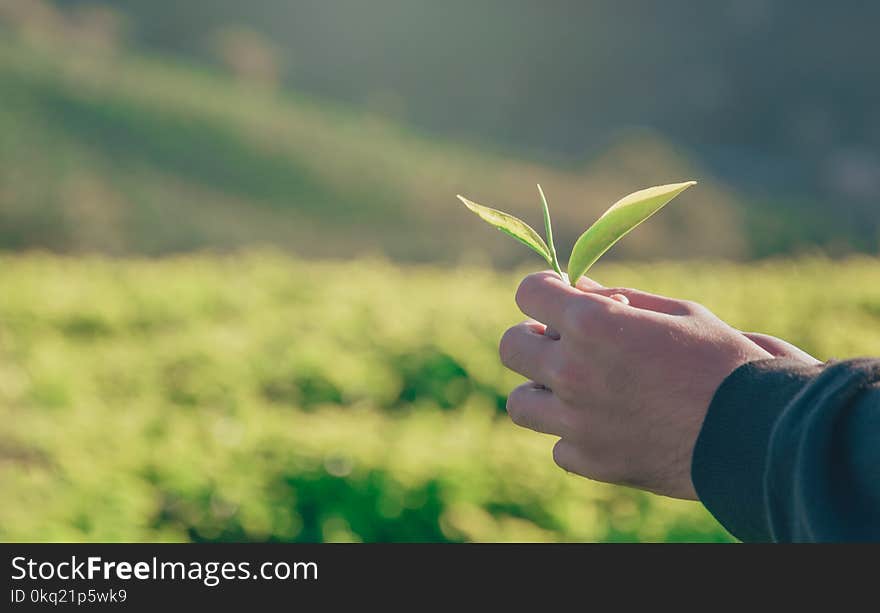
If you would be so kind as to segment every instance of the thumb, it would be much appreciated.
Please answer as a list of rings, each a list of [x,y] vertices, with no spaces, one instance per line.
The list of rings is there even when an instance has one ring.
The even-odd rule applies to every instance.
[[[757,333],[743,333],[744,336],[775,357],[783,357],[797,359],[804,361],[811,364],[817,364],[821,362],[806,352],[795,346],[783,340],[773,336]]]

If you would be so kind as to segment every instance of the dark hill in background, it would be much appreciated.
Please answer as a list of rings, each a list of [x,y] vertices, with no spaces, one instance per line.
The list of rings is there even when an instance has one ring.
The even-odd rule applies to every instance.
[[[529,255],[467,215],[453,197],[458,191],[486,204],[512,210],[539,225],[535,181],[547,189],[563,246],[619,195],[654,183],[697,178],[702,184],[619,246],[614,254],[633,257],[750,257],[820,247],[833,251],[876,250],[878,234],[870,155],[843,138],[830,149],[847,196],[830,200],[828,186],[807,170],[822,156],[789,155],[773,131],[749,128],[738,86],[724,91],[717,104],[739,106],[720,120],[695,110],[694,66],[683,60],[673,73],[667,66],[699,43],[704,64],[732,50],[692,23],[686,28],[609,4],[568,5],[568,21],[554,11],[532,21],[537,3],[502,9],[490,1],[479,14],[454,2],[441,11],[424,3],[375,3],[367,15],[359,4],[294,2],[112,3],[126,12],[64,1],[64,11],[33,0],[4,0],[0,5],[0,248],[150,254],[267,243],[320,258],[380,252],[399,259],[455,261],[464,254],[487,253],[499,264],[517,263]],[[868,117],[857,99],[847,106],[853,126]],[[835,77],[842,82],[862,74],[856,65]],[[627,45],[612,32],[627,32]]]

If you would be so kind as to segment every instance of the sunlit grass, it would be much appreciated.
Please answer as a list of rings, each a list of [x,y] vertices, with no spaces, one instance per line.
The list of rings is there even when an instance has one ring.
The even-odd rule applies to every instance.
[[[552,439],[515,428],[503,415],[504,396],[520,380],[499,365],[495,345],[504,329],[521,318],[511,299],[520,275],[477,268],[398,267],[381,260],[330,263],[298,261],[267,251],[230,257],[196,256],[159,260],[68,259],[42,255],[0,257],[0,487],[0,540],[267,540],[712,540],[729,538],[701,507],[564,475],[551,461]],[[628,285],[702,301],[739,328],[781,335],[823,358],[880,353],[880,263],[867,258],[840,262],[808,259],[746,266],[716,263],[596,266],[594,276],[606,284]]]

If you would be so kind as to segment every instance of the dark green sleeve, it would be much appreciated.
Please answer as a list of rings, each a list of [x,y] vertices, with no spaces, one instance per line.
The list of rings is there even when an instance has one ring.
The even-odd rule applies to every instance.
[[[806,366],[792,359],[771,359],[749,363],[738,368],[719,387],[710,406],[694,450],[692,476],[697,493],[707,508],[733,535],[745,541],[807,542],[880,540],[880,360],[865,359]]]

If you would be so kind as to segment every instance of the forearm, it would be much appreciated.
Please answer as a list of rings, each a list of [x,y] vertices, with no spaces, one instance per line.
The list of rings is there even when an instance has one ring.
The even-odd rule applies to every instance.
[[[880,405],[880,360],[863,360],[810,367],[794,360],[777,359],[756,361],[739,368],[724,381],[715,394],[693,453],[692,477],[698,494],[706,506],[732,534],[746,541],[814,541],[871,540],[880,538]]]

